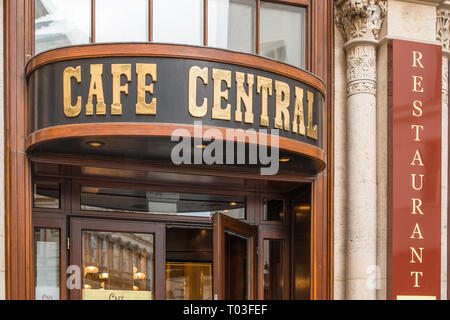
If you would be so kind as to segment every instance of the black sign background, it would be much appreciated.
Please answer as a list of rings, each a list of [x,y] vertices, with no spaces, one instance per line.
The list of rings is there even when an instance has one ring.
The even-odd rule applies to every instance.
[[[32,132],[54,126],[71,124],[125,122],[156,123],[193,124],[197,120],[201,120],[203,125],[229,128],[260,129],[274,129],[275,107],[275,91],[274,84],[275,80],[283,81],[290,86],[290,121],[292,130],[292,117],[295,104],[295,86],[299,87],[304,89],[304,99],[305,123],[308,119],[307,96],[307,91],[314,93],[314,107],[313,124],[318,126],[318,139],[316,140],[289,131],[279,130],[280,136],[303,142],[323,149],[323,96],[318,90],[301,82],[286,77],[256,69],[221,63],[186,59],[143,57],[105,57],[63,61],[45,65],[32,72],[29,78],[28,94],[31,117],[30,128]],[[154,84],[154,93],[152,97],[147,92],[147,103],[153,97],[157,98],[157,115],[136,115],[137,84],[136,63],[152,63],[157,64],[157,80]],[[253,87],[253,102],[254,124],[249,124],[234,121],[234,113],[236,106],[236,88],[235,75],[236,71],[255,75],[255,83]],[[212,68],[232,70],[232,81],[228,100],[222,99],[222,108],[231,103],[231,120],[216,120],[211,117],[213,101],[214,83],[212,77]],[[89,91],[90,79],[90,64],[103,64],[103,87],[106,106],[106,115],[95,115],[95,97],[94,99],[94,116],[86,116],[85,107]],[[128,84],[128,95],[121,93],[122,115],[110,115],[110,108],[112,101],[112,85],[111,64],[132,64],[131,78]],[[195,118],[190,115],[188,109],[188,97],[189,71],[192,66],[197,66],[201,68],[208,67],[208,84],[204,85],[201,79],[197,79],[197,104],[201,105],[204,97],[208,98],[208,114],[202,118]],[[82,97],[82,109],[79,116],[71,118],[64,115],[63,100],[63,73],[65,68],[81,66],[82,74],[82,83],[77,83],[73,78],[71,82],[72,94],[72,104],[76,103],[77,95]],[[256,94],[256,76],[262,76],[272,79],[273,87],[272,96],[268,96],[268,105],[269,127],[259,126],[262,94]],[[125,84],[125,76],[122,76],[121,85]],[[222,81],[222,90],[226,90],[226,85]],[[244,85],[246,92],[248,87]]]

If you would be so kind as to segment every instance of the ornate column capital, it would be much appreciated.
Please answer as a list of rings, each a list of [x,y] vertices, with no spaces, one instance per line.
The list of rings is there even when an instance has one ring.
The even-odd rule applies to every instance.
[[[437,39],[442,45],[444,50],[450,51],[450,9],[442,8],[437,8],[436,23],[436,31]]]
[[[387,13],[387,0],[335,0],[336,12],[336,24],[343,34],[345,39],[347,42],[358,39],[365,40],[370,40],[377,41],[379,38],[379,34],[385,17]]]

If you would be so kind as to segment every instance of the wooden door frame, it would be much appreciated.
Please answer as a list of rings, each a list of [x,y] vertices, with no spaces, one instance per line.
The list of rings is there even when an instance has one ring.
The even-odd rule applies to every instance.
[[[33,36],[34,23],[33,0],[4,0],[4,43],[5,89],[4,93],[5,129],[5,242],[6,299],[33,299],[33,276],[34,264],[33,259],[32,192],[30,162],[26,153],[26,138],[28,134],[27,86],[25,72],[27,62],[32,58],[34,41]],[[308,11],[308,65],[309,71],[324,79],[327,87],[324,132],[324,144],[323,149],[327,157],[327,169],[317,176],[313,184],[312,259],[312,267],[311,299],[331,299],[333,295],[333,179],[333,145],[334,115],[333,111],[334,37],[334,0],[322,0],[320,1],[311,1]],[[323,23],[325,16],[327,23]]]
[[[213,299],[221,300],[225,300],[225,277],[226,271],[225,262],[226,258],[225,247],[225,234],[226,230],[232,231],[247,237],[250,239],[249,244],[250,260],[249,264],[250,268],[250,279],[251,283],[250,300],[256,299],[257,283],[257,260],[256,256],[257,244],[257,231],[256,227],[222,214],[215,213],[213,217]]]
[[[258,249],[259,253],[257,258],[258,260],[258,300],[264,300],[264,240],[284,240],[283,256],[284,262],[283,268],[284,274],[284,284],[283,300],[288,300],[292,298],[290,294],[293,281],[290,281],[290,267],[292,262],[290,258],[291,254],[291,234],[288,226],[283,226],[283,227],[271,225],[259,225],[258,244]]]
[[[136,233],[149,233],[154,234],[154,266],[153,285],[154,292],[153,297],[157,300],[164,300],[166,291],[165,286],[165,265],[166,261],[165,246],[165,224],[152,222],[140,222],[113,220],[86,218],[70,218],[70,244],[71,248],[70,253],[70,264],[79,266],[82,271],[82,230],[113,232]],[[81,300],[81,289],[72,289],[69,295],[71,300]]]

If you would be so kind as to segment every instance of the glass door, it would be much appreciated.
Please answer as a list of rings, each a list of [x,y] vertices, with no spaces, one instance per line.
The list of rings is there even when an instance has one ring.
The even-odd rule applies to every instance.
[[[164,277],[165,270],[164,225],[159,223],[102,220],[98,219],[85,219],[77,218],[71,220],[71,265],[79,267],[81,282],[79,287],[69,291],[71,299],[96,300],[143,300],[164,299],[165,291]]]
[[[217,212],[213,217],[214,230],[213,239],[214,252],[213,257],[213,291],[215,300],[248,300],[256,298],[256,240],[257,228],[243,222]]]

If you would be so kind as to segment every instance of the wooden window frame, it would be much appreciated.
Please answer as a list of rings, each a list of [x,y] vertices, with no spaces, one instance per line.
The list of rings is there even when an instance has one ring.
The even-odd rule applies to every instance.
[[[34,249],[35,240],[34,236],[36,228],[47,229],[55,229],[59,230],[60,236],[60,256],[59,258],[60,262],[59,266],[60,272],[60,300],[67,300],[69,295],[67,285],[66,287],[67,276],[66,272],[68,264],[68,253],[66,244],[67,234],[66,221],[65,216],[59,217],[55,216],[51,218],[47,217],[33,217],[33,247]],[[36,268],[33,268],[31,272],[33,273],[32,282],[32,299],[35,299],[35,290]],[[33,262],[35,259],[35,253],[33,256]]]
[[[261,3],[265,2],[298,7],[306,8],[305,53],[305,69],[310,70],[310,43],[312,26],[310,24],[311,4],[311,0],[249,0],[255,2],[256,6],[255,35],[255,54],[260,55],[260,17]],[[96,0],[91,0],[90,25],[90,44],[96,44]],[[210,0],[203,0],[203,46],[208,47],[208,4]],[[148,42],[153,42],[153,0],[148,0]],[[31,53],[30,57],[35,55],[35,41],[34,4],[35,0],[27,0],[31,2],[29,4],[32,17],[32,26]]]
[[[139,222],[101,219],[77,218],[72,218],[70,221],[71,237],[70,241],[73,248],[70,251],[70,264],[77,265],[82,269],[82,234],[83,230],[111,232],[138,233],[146,233],[154,235],[154,273],[153,277],[154,291],[153,299],[157,300],[161,300],[165,299],[165,266],[166,262],[165,245],[165,224],[156,222]],[[70,291],[69,295],[71,300],[81,300],[81,289],[75,289]]]

